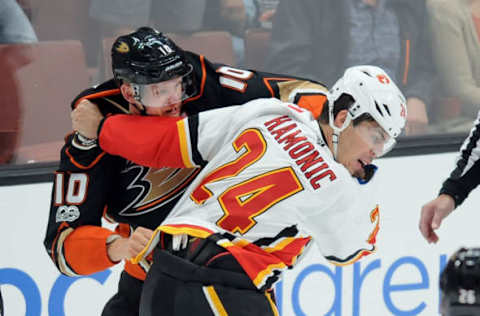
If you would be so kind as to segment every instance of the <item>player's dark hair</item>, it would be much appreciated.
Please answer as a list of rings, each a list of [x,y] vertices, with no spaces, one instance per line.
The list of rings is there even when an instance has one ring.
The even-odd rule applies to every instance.
[[[340,111],[344,110],[348,110],[355,102],[354,98],[351,95],[344,93],[334,102],[334,109],[333,114],[335,118]],[[323,108],[319,118],[320,123],[327,124],[329,123],[329,107],[327,102]],[[364,121],[374,121],[373,117],[369,113],[364,113],[354,120],[353,121],[353,125],[355,126]]]

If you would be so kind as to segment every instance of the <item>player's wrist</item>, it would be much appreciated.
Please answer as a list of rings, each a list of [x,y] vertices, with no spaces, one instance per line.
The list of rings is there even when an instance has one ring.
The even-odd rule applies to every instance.
[[[122,237],[121,236],[116,234],[112,234],[106,239],[107,254],[109,258],[112,262],[119,262],[127,257],[125,249],[127,247],[125,247],[127,239]]]
[[[72,141],[72,145],[77,148],[83,150],[88,150],[93,148],[97,146],[98,145],[97,140],[97,138],[89,138],[84,136],[78,132],[75,132],[75,133],[74,137]]]
[[[442,188],[439,193],[439,197],[450,198],[453,202],[453,207],[454,209],[458,207],[463,201],[463,200],[459,195],[449,191],[444,188]]]

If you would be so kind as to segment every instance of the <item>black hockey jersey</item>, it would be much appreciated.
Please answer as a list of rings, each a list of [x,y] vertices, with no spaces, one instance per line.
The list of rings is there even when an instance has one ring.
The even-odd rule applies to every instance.
[[[107,244],[115,235],[128,236],[133,229],[139,226],[154,229],[160,224],[198,173],[200,169],[174,169],[168,168],[156,169],[140,166],[119,157],[106,154],[97,146],[87,147],[75,146],[74,135],[69,135],[62,150],[60,165],[56,173],[53,187],[49,222],[44,243],[49,255],[61,272],[70,276],[90,274],[108,268],[116,263],[109,260],[107,253]],[[322,84],[299,78],[234,68],[226,65],[210,63],[204,56],[186,52],[187,59],[193,65],[197,90],[196,94],[183,102],[182,110],[188,115],[215,108],[241,104],[253,99],[274,97],[286,101],[296,103],[312,112],[314,116],[319,116],[326,100],[326,89]],[[87,99],[98,105],[101,112],[105,115],[128,112],[129,105],[112,79],[96,87],[85,90],[72,103],[72,109],[83,99]],[[137,265],[126,262],[126,271],[135,278],[143,279],[149,267],[148,259]],[[120,224],[115,232],[102,227],[101,217]]]

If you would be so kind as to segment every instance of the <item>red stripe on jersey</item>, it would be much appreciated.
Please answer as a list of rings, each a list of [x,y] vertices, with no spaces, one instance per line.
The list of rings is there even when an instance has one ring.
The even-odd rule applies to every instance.
[[[69,265],[77,274],[86,275],[105,270],[117,263],[110,260],[107,254],[107,246],[106,241],[108,237],[114,233],[107,229],[101,227],[88,225],[76,228],[66,239],[64,243],[64,250],[65,258]]]
[[[285,239],[285,243],[281,243],[277,246],[272,249],[266,249],[266,251],[277,257],[289,266],[293,266],[294,265],[299,254],[301,254],[306,245],[308,244],[311,239],[310,237],[306,238],[289,238]]]
[[[109,154],[121,156],[137,164],[156,168],[169,167],[177,168],[194,167],[190,164],[191,158],[186,148],[190,141],[185,130],[182,131],[177,125],[183,118],[173,117],[125,115],[114,115],[109,117],[105,120],[100,132],[99,139],[100,147]]]
[[[274,270],[280,271],[295,264],[296,259],[303,251],[310,238],[298,238],[300,239],[295,239],[284,249],[270,253],[259,247],[253,244],[249,243],[245,245],[236,244],[231,246],[226,246],[226,249],[232,254],[255,284],[259,288],[263,287],[268,278],[273,275]]]

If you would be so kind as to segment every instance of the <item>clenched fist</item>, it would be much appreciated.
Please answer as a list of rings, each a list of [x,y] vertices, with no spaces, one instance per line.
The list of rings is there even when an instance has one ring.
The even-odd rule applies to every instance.
[[[117,262],[122,260],[136,257],[146,246],[153,234],[152,230],[142,227],[137,227],[133,233],[127,238],[120,238],[107,245],[107,252],[109,257],[113,262]]]
[[[78,105],[71,113],[72,129],[78,132],[83,136],[89,139],[97,139],[97,134],[98,128],[103,117],[97,106],[88,100],[82,100]]]

